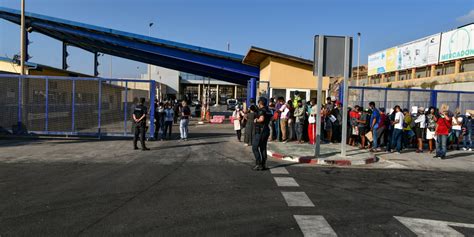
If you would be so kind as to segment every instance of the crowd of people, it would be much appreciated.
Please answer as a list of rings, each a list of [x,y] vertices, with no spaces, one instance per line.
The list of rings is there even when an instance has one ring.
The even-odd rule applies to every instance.
[[[155,99],[155,111],[154,115],[155,121],[155,128],[154,137],[159,140],[171,140],[172,129],[173,125],[179,122],[180,137],[179,138],[180,141],[187,141],[188,137],[188,131],[189,120],[191,117],[191,111],[186,100],[181,101],[183,102],[173,101],[159,102]]]
[[[472,151],[472,118],[469,112],[462,114],[458,109],[454,112],[450,112],[448,105],[442,105],[439,109],[433,107],[427,108],[417,107],[410,110],[397,105],[393,108],[387,109],[378,107],[375,102],[371,102],[365,107],[357,105],[348,108],[347,137],[346,143],[352,146],[357,146],[361,149],[368,149],[372,152],[401,152],[407,149],[414,149],[418,153],[426,152],[435,153],[434,158],[445,159],[447,150],[452,149]],[[308,102],[301,99],[297,91],[293,99],[287,100],[283,97],[271,98],[268,104],[268,111],[272,114],[268,124],[269,132],[268,142],[287,142],[315,144],[317,126],[321,126],[321,143],[340,143],[342,139],[342,104],[334,97],[327,97],[325,103],[321,105],[321,111],[317,110],[317,99],[312,99]],[[241,142],[242,130],[244,131],[243,143],[247,146],[251,145],[255,134],[255,118],[258,108],[252,100],[250,105],[245,108],[237,107],[232,116],[237,138]],[[317,122],[317,113],[321,113],[321,123]]]

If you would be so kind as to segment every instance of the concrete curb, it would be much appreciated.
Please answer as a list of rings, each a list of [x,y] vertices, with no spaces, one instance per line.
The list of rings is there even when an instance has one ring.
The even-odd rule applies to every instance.
[[[268,150],[267,151],[267,155],[273,158],[286,161],[305,164],[328,165],[340,166],[363,165],[369,164],[377,162],[376,156],[359,159],[347,159],[321,158],[315,159],[312,157],[296,157],[288,156]]]

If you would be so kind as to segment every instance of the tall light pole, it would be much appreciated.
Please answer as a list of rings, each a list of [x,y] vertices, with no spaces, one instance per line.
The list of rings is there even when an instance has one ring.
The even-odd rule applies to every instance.
[[[152,81],[151,80],[151,64],[148,64],[148,69],[147,67],[148,71],[148,80]],[[149,37],[151,37],[151,28],[154,24],[155,23],[151,22],[149,24]]]
[[[20,47],[21,54],[20,65],[21,70],[20,74],[23,75],[25,75],[25,68],[26,54],[26,50],[25,48],[26,44],[25,25],[25,0],[21,0],[21,23],[20,32],[21,36],[20,41],[21,46]]]
[[[358,38],[358,42],[357,57],[357,71],[356,86],[359,86],[359,81],[360,77],[359,79],[360,71],[360,44],[361,34],[359,31],[357,34]]]

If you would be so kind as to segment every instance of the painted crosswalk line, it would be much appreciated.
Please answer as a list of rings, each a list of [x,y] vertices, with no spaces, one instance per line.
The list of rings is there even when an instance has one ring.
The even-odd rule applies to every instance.
[[[295,180],[294,178],[290,177],[274,177],[275,180],[277,184],[277,186],[282,187],[299,187],[299,185]]]
[[[435,220],[415,218],[395,216],[395,218],[418,236],[443,236],[458,237],[465,236],[451,227],[451,226],[469,228],[474,228],[474,224],[459,223]]]
[[[281,192],[285,200],[290,207],[314,207],[314,205],[305,192]]]
[[[317,215],[293,215],[304,236],[307,237],[322,237],[320,236],[329,237],[333,237],[337,236],[337,235],[333,229],[326,220],[323,216]]]
[[[270,171],[272,174],[289,174],[289,173],[286,168],[282,167],[274,167],[276,168],[271,168]]]

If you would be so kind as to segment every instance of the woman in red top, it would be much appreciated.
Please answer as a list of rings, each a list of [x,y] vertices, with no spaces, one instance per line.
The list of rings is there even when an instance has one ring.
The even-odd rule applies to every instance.
[[[436,125],[435,133],[436,137],[436,155],[433,157],[436,158],[444,159],[446,155],[447,149],[447,139],[450,132],[450,130],[452,126],[452,119],[453,118],[449,117],[448,111],[449,107],[446,105],[442,105],[441,108],[440,113],[435,117]]]
[[[349,139],[348,144],[352,146],[355,146],[356,140],[359,134],[357,124],[357,122],[360,118],[360,114],[359,110],[360,108],[357,104],[349,113],[349,121],[351,128],[351,132],[349,135]]]

